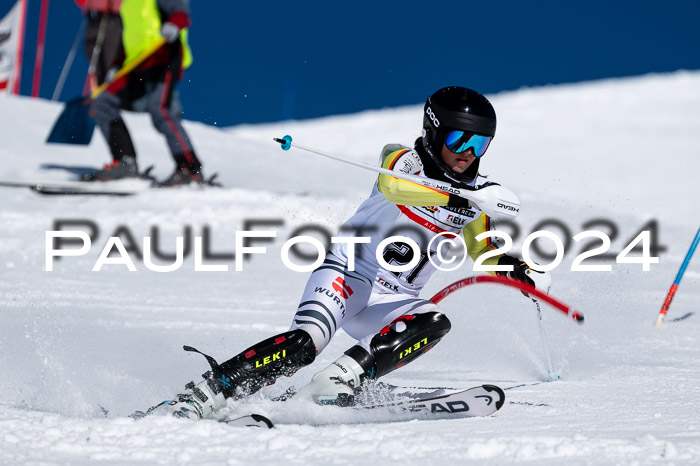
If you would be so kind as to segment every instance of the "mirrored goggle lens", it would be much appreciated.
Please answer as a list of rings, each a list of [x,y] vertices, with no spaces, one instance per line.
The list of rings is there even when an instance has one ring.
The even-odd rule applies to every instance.
[[[482,156],[486,151],[491,141],[492,137],[478,135],[473,133],[462,131],[452,131],[447,136],[445,144],[450,151],[457,154],[465,152],[470,148],[472,148],[476,157]]]

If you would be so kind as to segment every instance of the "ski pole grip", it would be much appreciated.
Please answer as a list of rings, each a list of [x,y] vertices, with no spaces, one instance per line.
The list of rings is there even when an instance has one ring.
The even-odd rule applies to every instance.
[[[279,143],[281,144],[281,148],[286,151],[290,149],[292,141],[292,137],[290,135],[286,135],[282,138],[273,138],[274,141]]]

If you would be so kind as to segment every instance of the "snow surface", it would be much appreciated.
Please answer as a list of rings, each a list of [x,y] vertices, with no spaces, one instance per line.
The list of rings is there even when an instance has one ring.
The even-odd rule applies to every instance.
[[[443,421],[380,422],[339,409],[274,403],[265,398],[295,384],[298,388],[354,342],[341,331],[313,365],[244,402],[229,406],[231,414],[263,413],[279,423],[274,430],[232,428],[214,421],[195,422],[157,417],[135,422],[125,416],[169,397],[208,368],[204,358],[181,350],[184,343],[224,360],[261,339],[287,329],[308,275],[287,270],[278,256],[282,244],[297,227],[314,223],[334,231],[370,191],[375,174],[296,150],[283,152],[271,139],[290,133],[300,144],[375,163],[385,142],[411,144],[420,131],[421,105],[313,120],[220,129],[190,122],[185,123],[208,173],[219,172],[226,189],[172,189],[121,198],[39,196],[25,189],[0,187],[0,464],[187,463],[200,464],[277,463],[312,464],[373,462],[411,464],[501,464],[525,462],[559,464],[700,464],[700,257],[691,261],[662,330],[653,328],[654,320],[699,225],[700,71],[676,73],[527,89],[490,96],[499,114],[498,134],[482,163],[482,172],[521,195],[522,205],[516,249],[537,223],[547,218],[562,221],[572,236],[591,227],[612,233],[609,225],[585,225],[595,219],[611,222],[619,229],[610,251],[617,254],[650,219],[658,222],[659,243],[667,248],[647,273],[637,264],[612,264],[613,272],[571,272],[569,266],[582,247],[575,244],[554,272],[552,295],[582,310],[587,320],[581,327],[543,304],[544,327],[558,380],[549,382],[534,306],[518,292],[490,285],[465,288],[440,303],[454,325],[451,333],[429,354],[384,379],[397,385],[467,387],[487,382],[506,388],[507,403],[492,417]],[[0,180],[68,180],[74,167],[98,166],[108,160],[106,145],[98,133],[89,147],[47,146],[43,142],[61,107],[45,101],[0,97]],[[138,244],[157,225],[161,249],[170,252],[188,225],[196,237],[209,225],[214,253],[233,253],[235,232],[254,219],[282,220],[276,241],[237,272],[231,259],[211,263],[229,265],[229,272],[195,272],[191,254],[178,272],[152,273],[135,257],[137,273],[118,265],[106,265],[100,273],[91,270],[109,236],[124,225]],[[99,227],[99,235],[86,257],[57,259],[53,272],[45,271],[45,235],[57,219],[89,219]],[[166,176],[172,167],[165,145],[145,115],[127,115],[142,167],[155,163],[157,176]],[[423,294],[428,297],[451,282],[472,274],[470,261],[457,272],[437,273]]]

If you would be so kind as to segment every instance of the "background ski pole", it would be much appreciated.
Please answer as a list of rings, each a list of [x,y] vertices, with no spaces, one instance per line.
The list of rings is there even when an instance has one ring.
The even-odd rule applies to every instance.
[[[83,19],[74,40],[72,46],[61,70],[58,81],[54,90],[51,100],[55,101],[59,99],[62,90],[73,63],[78,47],[84,34],[87,23],[86,19]]]
[[[683,276],[693,254],[700,241],[700,227],[697,232],[694,240],[687,254],[672,285],[671,286],[657,318],[655,324],[655,328],[660,328],[667,313]]]
[[[95,73],[97,66],[97,64],[101,57],[103,44],[104,44],[108,22],[107,15],[102,15],[99,25],[95,44],[91,53],[86,82],[88,91],[98,87],[97,80]],[[83,94],[88,94],[85,90]]]

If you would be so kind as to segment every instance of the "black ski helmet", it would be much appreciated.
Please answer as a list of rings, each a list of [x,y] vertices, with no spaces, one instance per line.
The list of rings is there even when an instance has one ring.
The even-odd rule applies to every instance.
[[[447,135],[451,131],[458,130],[472,132],[480,135],[494,137],[496,129],[496,116],[494,108],[486,97],[478,92],[467,88],[455,86],[440,89],[427,98],[424,108],[423,131],[422,141],[425,148],[431,158],[448,179],[459,182],[471,182],[477,177],[480,157],[476,159],[464,173],[457,173],[450,169],[442,160],[441,154]]]

